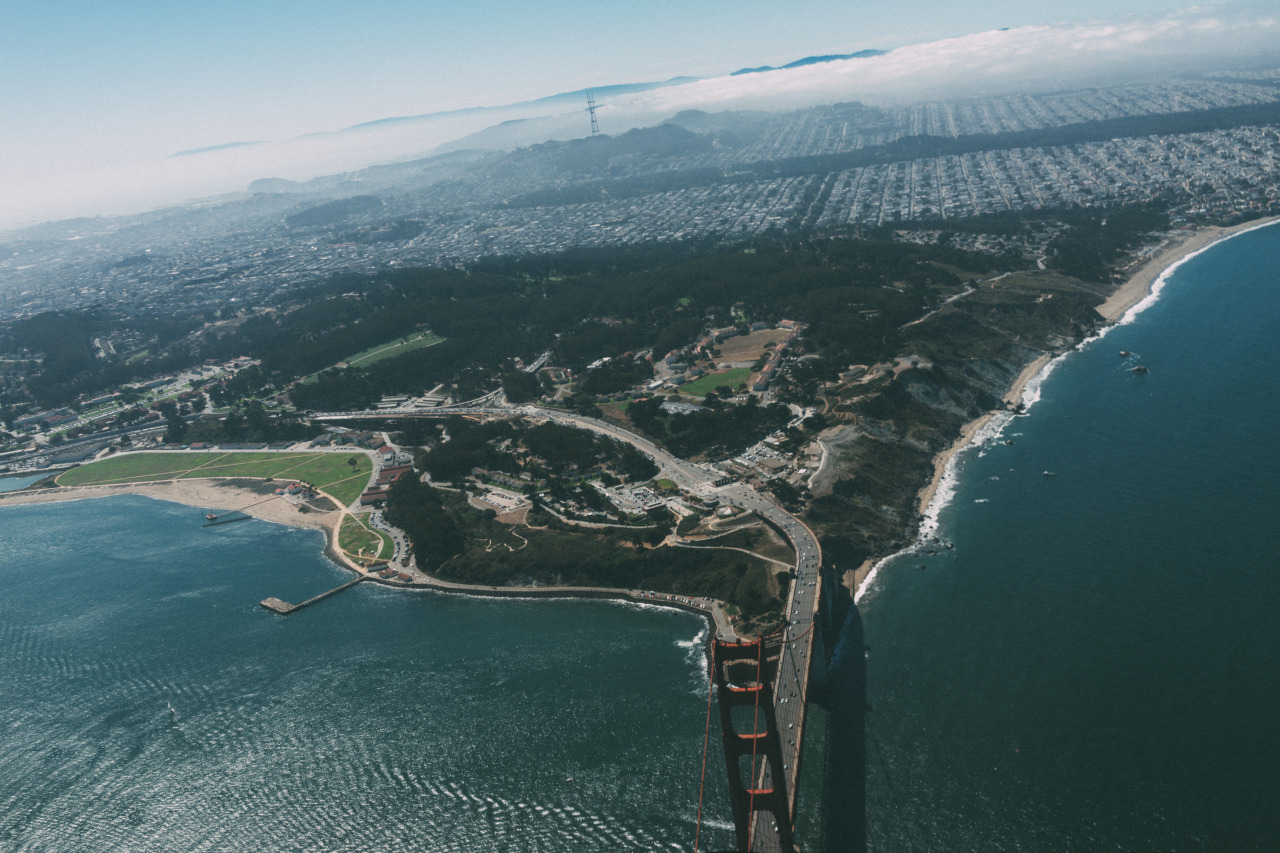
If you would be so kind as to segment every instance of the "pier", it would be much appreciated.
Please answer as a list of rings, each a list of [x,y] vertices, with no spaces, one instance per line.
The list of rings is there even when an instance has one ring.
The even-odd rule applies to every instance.
[[[268,597],[260,602],[260,606],[282,615],[288,615],[322,600],[364,581],[366,577],[360,576],[353,580],[297,604],[292,604],[274,597]]]
[[[204,528],[243,521],[251,520],[252,516],[244,515],[239,516],[227,519],[218,518],[214,520],[209,521],[202,525]]]

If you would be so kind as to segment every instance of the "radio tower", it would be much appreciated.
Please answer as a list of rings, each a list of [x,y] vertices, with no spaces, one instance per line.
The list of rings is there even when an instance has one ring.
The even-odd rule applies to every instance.
[[[590,116],[591,128],[591,136],[597,136],[600,134],[595,109],[595,102],[593,97],[593,93],[589,90],[588,95],[588,108]]]

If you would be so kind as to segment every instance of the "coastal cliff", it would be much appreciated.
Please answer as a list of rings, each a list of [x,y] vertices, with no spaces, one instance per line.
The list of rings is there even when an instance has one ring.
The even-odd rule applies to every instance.
[[[828,462],[812,482],[812,499],[803,515],[820,535],[828,561],[848,571],[907,546],[913,539],[922,519],[921,496],[937,478],[946,458],[970,425],[996,411],[1013,408],[1021,389],[1016,387],[1028,367],[1075,346],[1107,321],[1098,310],[1111,288],[1050,273],[1020,273],[984,283],[901,331],[903,354],[896,361],[829,392],[832,413],[843,422],[821,436]]]

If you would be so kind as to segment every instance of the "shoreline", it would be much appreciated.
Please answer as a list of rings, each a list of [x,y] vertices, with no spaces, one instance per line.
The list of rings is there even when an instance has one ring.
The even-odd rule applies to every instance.
[[[1154,293],[1160,279],[1185,260],[1231,237],[1280,222],[1280,216],[1259,219],[1231,226],[1208,226],[1176,233],[1147,260],[1133,267],[1127,280],[1095,309],[1107,321],[1094,338],[1125,321],[1133,310]],[[922,519],[915,542],[927,535],[927,529],[949,497],[940,498],[939,491],[954,466],[958,453],[975,443],[983,429],[1004,410],[992,410],[965,424],[954,442],[934,458],[933,477],[918,493],[918,512]],[[1071,350],[1042,354],[1023,368],[1003,397],[1007,405],[1015,405],[1021,400],[1031,382],[1041,377],[1055,360]],[[868,559],[854,572],[851,580],[855,603],[865,594],[880,565],[914,546],[910,546],[885,557]]]
[[[1167,242],[1149,259],[1135,268],[1125,283],[1097,308],[1098,312],[1112,324],[1119,322],[1133,308],[1149,296],[1158,279],[1172,267],[1217,243],[1241,233],[1268,226],[1280,221],[1280,215],[1258,219],[1230,226],[1207,226],[1183,232],[1180,239],[1176,234],[1171,242]]]
[[[294,504],[282,498],[271,500],[271,496],[237,484],[233,478],[220,479],[208,478],[86,486],[59,486],[51,488],[0,493],[0,506],[55,503],[128,494],[139,495],[181,504],[192,508],[237,511],[261,520],[302,528],[328,529],[340,513],[336,511],[301,513]]]
[[[644,603],[698,610],[717,629],[728,625],[718,607],[708,611],[656,599],[634,590],[611,590],[612,595],[600,588],[537,588],[477,587],[441,581],[414,569],[424,580],[392,583],[373,577],[343,556],[337,545],[337,529],[348,509],[303,513],[288,500],[264,500],[261,492],[233,484],[235,480],[209,478],[92,486],[59,487],[29,491],[0,492],[0,506],[63,502],[124,494],[134,494],[196,507],[239,511],[254,518],[293,527],[317,529],[325,532],[324,554],[331,562],[377,582],[402,588],[424,588],[485,596],[520,597],[608,597],[636,601],[639,594]],[[1130,264],[1130,277],[1095,309],[1106,322],[1094,338],[1130,318],[1132,310],[1157,291],[1162,278],[1183,261],[1235,235],[1268,226],[1280,221],[1280,215],[1228,226],[1210,226],[1173,232],[1145,262]],[[936,526],[936,515],[951,498],[940,490],[952,475],[959,452],[974,444],[988,424],[1009,410],[997,408],[965,424],[952,444],[934,457],[932,478],[917,494],[917,512],[922,518],[916,537],[916,543]],[[1012,407],[1024,399],[1027,388],[1067,351],[1042,354],[1023,367],[1004,395],[1005,406]],[[846,573],[842,582],[850,587],[855,602],[865,594],[881,563],[914,547],[915,543],[883,558],[870,558],[855,570]]]
[[[345,513],[340,510],[300,513],[294,505],[282,497],[276,500],[228,479],[209,478],[88,486],[61,487],[0,493],[0,507],[58,503],[126,495],[137,495],[179,504],[193,508],[238,511],[260,520],[298,528],[318,529],[325,534],[322,554],[338,567],[353,572],[357,577],[385,586],[403,590],[430,590],[442,593],[494,598],[615,600],[624,603],[678,610],[702,617],[710,630],[724,636],[739,636],[718,601],[707,607],[699,606],[690,596],[622,588],[549,586],[543,587],[501,587],[461,584],[442,580],[413,569],[420,578],[408,582],[383,579],[346,560],[337,546],[337,527]]]
[[[337,527],[344,513],[338,510],[300,512],[297,506],[282,497],[275,498],[236,482],[235,478],[221,479],[207,478],[86,486],[56,486],[51,488],[0,493],[0,507],[57,503],[95,499],[121,495],[136,495],[170,502],[193,508],[240,512],[256,519],[291,527],[320,530],[324,535],[323,554],[338,567],[359,572],[358,567],[343,558],[337,546]]]

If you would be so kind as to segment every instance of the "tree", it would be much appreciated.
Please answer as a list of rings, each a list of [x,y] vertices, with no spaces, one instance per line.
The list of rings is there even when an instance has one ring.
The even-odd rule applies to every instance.
[[[541,384],[536,375],[519,371],[504,373],[501,379],[502,387],[507,398],[510,402],[518,404],[537,400],[542,392]]]
[[[188,426],[186,422],[178,412],[178,407],[170,400],[160,404],[159,410],[166,419],[167,424],[164,439],[166,443],[175,444],[180,444],[184,442],[187,434]]]

